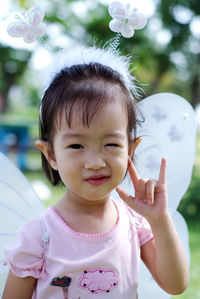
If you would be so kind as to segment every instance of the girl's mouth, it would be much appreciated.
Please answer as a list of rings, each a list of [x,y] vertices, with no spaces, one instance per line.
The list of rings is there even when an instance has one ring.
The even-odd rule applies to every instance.
[[[90,184],[96,186],[102,185],[107,182],[110,177],[109,176],[105,176],[103,175],[101,176],[95,176],[87,178],[86,181]]]

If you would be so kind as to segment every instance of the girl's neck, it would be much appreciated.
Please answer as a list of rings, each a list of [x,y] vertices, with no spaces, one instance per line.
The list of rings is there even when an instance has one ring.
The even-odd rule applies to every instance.
[[[116,208],[111,198],[108,197],[97,202],[87,202],[82,200],[78,201],[77,200],[73,202],[73,199],[65,194],[61,200],[55,205],[55,209],[67,224],[74,230],[81,233],[95,234],[104,233],[112,229],[116,223],[118,217]]]
[[[95,213],[100,212],[104,213],[110,206],[112,203],[112,201],[109,195],[102,199],[97,201],[93,201],[87,200],[83,198],[78,198],[71,193],[66,192],[66,193],[56,205],[55,208],[59,206],[63,208],[65,210],[77,213],[86,214],[91,214]]]

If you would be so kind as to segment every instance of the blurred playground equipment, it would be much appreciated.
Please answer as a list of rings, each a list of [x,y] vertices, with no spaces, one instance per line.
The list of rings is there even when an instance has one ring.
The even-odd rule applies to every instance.
[[[26,170],[28,169],[27,158],[27,154],[29,150],[33,149],[34,146],[33,139],[31,136],[31,133],[32,123],[27,121],[28,122],[15,123],[9,122],[11,123],[0,121],[0,152],[9,157],[9,156],[13,156],[15,160],[16,166],[22,170]]]

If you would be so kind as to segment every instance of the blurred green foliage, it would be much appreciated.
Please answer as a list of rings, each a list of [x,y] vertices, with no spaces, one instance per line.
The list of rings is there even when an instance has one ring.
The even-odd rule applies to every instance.
[[[188,1],[184,0],[179,1],[175,0],[167,1],[163,0],[153,1],[155,8],[155,13],[148,19],[148,24],[145,29],[135,32],[134,38],[128,39],[121,38],[120,51],[124,54],[133,56],[132,65],[134,74],[142,84],[145,96],[164,91],[176,93],[190,101],[194,108],[200,101],[200,74],[199,70],[200,62],[200,43],[199,38],[192,33],[190,24],[200,13],[199,0]],[[108,12],[108,7],[97,0],[85,0],[84,2],[79,0],[54,0],[47,3],[40,2],[46,6],[45,22],[49,28],[53,25],[57,24],[61,35],[83,43],[89,45],[96,44],[102,46],[116,35],[108,29],[108,24],[111,18]],[[6,111],[9,91],[13,84],[19,84],[23,86],[29,68],[29,62],[33,53],[14,49],[0,45],[1,52],[0,71],[0,92],[3,96],[3,110]],[[31,101],[33,105],[39,104],[39,94],[36,86],[31,86],[31,81],[28,87],[29,91],[27,95]],[[14,0],[13,4],[15,4],[18,12],[19,7],[28,9],[32,5],[36,3],[32,0]],[[47,41],[49,49],[53,51],[58,50],[59,46],[55,41],[54,36],[47,35],[42,42]],[[160,43],[157,38],[157,34],[159,31],[161,36],[165,34],[165,29],[170,37],[168,41],[163,37],[164,42]],[[178,12],[183,15],[185,12],[191,16],[187,21],[181,21],[177,18]],[[181,64],[179,60],[184,60]],[[54,33],[57,37],[58,32]]]
[[[193,173],[191,183],[186,193],[181,201],[178,209],[184,217],[188,222],[196,221],[200,223],[200,135],[198,132],[197,137],[197,148],[195,164],[193,169]]]
[[[172,299],[196,299],[200,298],[200,286],[199,282],[200,270],[199,264],[200,266],[199,259],[199,237],[200,223],[192,223],[188,222],[190,240],[189,241],[190,250],[191,254],[190,271],[190,280],[189,285],[185,292],[181,295],[173,296]]]
[[[27,68],[27,62],[30,58],[31,57],[31,53],[25,50],[17,50],[7,46],[0,46],[0,58],[1,56],[0,65],[0,93],[2,96],[2,112],[7,111],[9,107],[8,105],[8,101],[7,99],[10,88],[14,85],[18,84]]]
[[[172,53],[178,53],[182,55],[186,59],[185,64],[185,72],[188,72],[188,78],[187,83],[189,83],[190,89],[189,97],[191,102],[194,108],[200,101],[200,74],[199,70],[200,62],[200,44],[199,40],[200,36],[196,34],[191,32],[192,23],[200,14],[200,8],[198,0],[194,0],[190,1],[184,0],[179,1],[175,0],[166,1],[164,0],[160,0],[158,6],[158,12],[162,21],[164,28],[168,29],[171,34],[171,39],[170,43],[166,46],[165,51],[166,55],[170,55]],[[198,29],[200,26],[198,23]]]

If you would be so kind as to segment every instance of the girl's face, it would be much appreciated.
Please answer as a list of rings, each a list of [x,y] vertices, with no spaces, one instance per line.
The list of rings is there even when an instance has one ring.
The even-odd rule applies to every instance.
[[[114,101],[110,104],[106,104],[100,112],[96,114],[88,127],[83,125],[79,115],[78,106],[77,111],[73,115],[70,129],[67,124],[64,113],[61,119],[61,125],[55,134],[53,142],[54,150],[52,155],[48,155],[49,162],[54,169],[59,171],[60,176],[67,189],[67,197],[80,201],[86,201],[90,203],[109,198],[109,194],[123,179],[126,173],[128,162],[128,157],[132,150],[128,144],[127,129],[127,113],[121,102]]]

